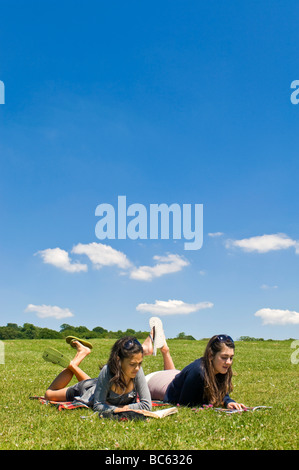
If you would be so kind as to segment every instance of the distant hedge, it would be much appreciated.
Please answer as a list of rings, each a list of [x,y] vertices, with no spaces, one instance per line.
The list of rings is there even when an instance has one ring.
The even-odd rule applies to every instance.
[[[0,326],[0,340],[23,339],[63,339],[68,336],[75,336],[86,339],[99,338],[104,338],[117,339],[128,335],[136,337],[140,339],[144,339],[149,335],[148,331],[136,331],[132,329],[113,331],[109,331],[100,326],[95,327],[91,330],[84,326],[77,327],[67,324],[62,324],[60,327],[60,331],[53,330],[48,328],[41,328],[29,323],[24,323],[23,327],[13,323],[9,323],[5,326]],[[250,341],[274,341],[271,339],[265,340],[262,338],[258,338],[246,336],[240,336],[239,341],[249,342]],[[190,340],[196,340],[193,336],[181,332],[173,339]],[[206,338],[207,342],[210,338]]]
[[[149,335],[148,331],[136,331],[132,329],[128,329],[125,331],[117,330],[119,331],[109,331],[100,326],[95,327],[91,330],[84,326],[77,327],[67,324],[62,324],[60,327],[60,331],[53,330],[48,328],[41,328],[29,323],[24,323],[23,327],[13,323],[9,323],[5,326],[0,326],[0,340],[23,339],[63,339],[68,336],[75,336],[86,339],[99,338],[106,338],[117,339],[126,336],[134,336],[140,339],[144,339]],[[196,339],[190,335],[185,335],[185,333],[179,333],[175,339],[194,340]]]
[[[26,322],[22,327],[14,323],[9,323],[5,326],[0,326],[0,340],[15,339],[63,339],[67,336],[75,336],[86,339],[97,338],[110,338],[117,339],[123,336],[132,335],[142,339],[148,337],[148,332],[137,331],[130,329],[123,331],[119,330],[115,332],[107,330],[99,326],[94,328],[91,330],[84,326],[75,327],[75,326],[64,324],[60,326],[60,331],[53,330],[48,328],[42,328]]]

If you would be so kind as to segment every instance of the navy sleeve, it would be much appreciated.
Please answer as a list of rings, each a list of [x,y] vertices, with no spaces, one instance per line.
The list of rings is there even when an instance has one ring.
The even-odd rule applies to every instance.
[[[203,399],[204,386],[204,382],[202,374],[198,370],[194,368],[194,369],[189,371],[186,375],[180,391],[178,402],[180,405],[189,406],[196,406],[202,403]]]
[[[234,402],[236,401],[232,399],[229,395],[230,394],[226,394],[223,401],[224,401],[224,404],[226,408],[228,404],[232,402]]]

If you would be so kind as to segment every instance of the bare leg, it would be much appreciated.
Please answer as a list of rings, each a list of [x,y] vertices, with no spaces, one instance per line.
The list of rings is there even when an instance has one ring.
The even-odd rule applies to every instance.
[[[163,358],[164,366],[164,370],[166,370],[175,369],[175,368],[166,340],[162,348],[160,348]],[[155,331],[151,330],[151,336],[148,336],[142,345],[144,353],[144,355],[152,355],[153,353],[153,349],[152,340],[154,332]]]
[[[165,343],[162,348],[160,348],[163,357],[164,365],[164,370],[170,370],[175,369],[175,366],[172,358],[170,354],[169,348],[165,340]]]
[[[152,341],[154,333],[154,329],[151,330],[151,335],[148,336],[145,340],[142,345],[143,349],[144,356],[145,355],[152,355],[153,353],[153,345]]]
[[[79,366],[83,359],[90,353],[90,349],[75,340],[75,343],[77,351],[75,356],[73,360],[69,364],[68,368],[64,369],[54,380],[49,387],[45,394],[45,398],[52,401],[66,401],[66,394],[67,386],[73,377],[74,374],[79,382],[90,378]]]
[[[157,371],[146,375],[146,380],[148,384],[152,399],[157,400],[164,400],[165,395],[167,388],[169,384],[172,379],[172,375],[176,373],[176,368],[172,359],[166,339],[164,334],[164,338],[159,336],[159,346],[163,357],[164,369],[163,371]],[[142,346],[143,347],[144,355],[152,355],[154,351],[153,343],[153,339],[155,332],[155,326],[152,327],[151,333],[144,342]],[[171,374],[165,372],[171,370],[175,371]],[[164,343],[162,347],[160,347],[163,340]]]

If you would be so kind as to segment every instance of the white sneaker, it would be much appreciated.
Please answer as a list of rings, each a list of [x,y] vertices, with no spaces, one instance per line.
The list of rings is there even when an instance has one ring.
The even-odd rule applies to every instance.
[[[161,319],[157,317],[151,317],[149,321],[150,328],[153,329],[154,327],[153,342],[153,355],[156,356],[157,350],[159,348],[163,347],[165,343],[165,336]]]

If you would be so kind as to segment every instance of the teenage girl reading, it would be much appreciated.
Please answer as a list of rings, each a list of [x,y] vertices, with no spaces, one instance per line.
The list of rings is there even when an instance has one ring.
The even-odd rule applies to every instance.
[[[164,337],[163,345],[160,349],[164,360],[164,370],[152,373],[146,376],[151,395],[152,400],[162,400],[167,403],[183,405],[192,407],[205,405],[220,406],[240,410],[246,408],[245,404],[235,402],[229,395],[233,388],[232,381],[232,365],[235,348],[234,340],[229,335],[215,335],[209,341],[206,347],[203,357],[197,359],[180,371],[175,368],[168,346]],[[147,339],[143,345],[145,355],[152,355],[152,348],[150,339]],[[157,318],[157,329],[162,328],[162,322]]]
[[[45,398],[50,401],[67,401],[83,403],[92,408],[104,416],[108,416],[117,411],[142,410],[151,410],[151,398],[142,368],[143,350],[142,346],[136,338],[128,336],[117,340],[112,348],[108,362],[101,370],[97,378],[90,378],[79,366],[82,361],[90,352],[90,348],[78,341],[71,342],[77,351],[73,360],[68,362],[62,354],[52,349],[45,351],[43,359],[59,364],[64,367],[63,371],[56,377],[45,393]],[[68,386],[74,374],[79,382],[74,385]],[[137,394],[139,399],[137,403]]]

